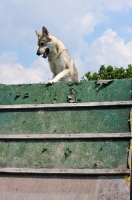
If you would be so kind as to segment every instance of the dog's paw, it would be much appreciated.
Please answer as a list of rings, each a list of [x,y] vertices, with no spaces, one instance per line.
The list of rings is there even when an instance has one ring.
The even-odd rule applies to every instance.
[[[48,80],[47,84],[53,84],[55,82],[52,80]]]

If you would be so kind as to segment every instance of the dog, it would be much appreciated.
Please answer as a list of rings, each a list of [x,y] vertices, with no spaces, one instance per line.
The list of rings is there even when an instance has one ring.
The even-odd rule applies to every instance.
[[[78,73],[73,61],[70,57],[64,44],[58,39],[55,36],[51,35],[47,29],[48,28],[42,27],[42,35],[40,32],[36,31],[35,31],[38,38],[38,45],[39,47],[37,51],[37,55],[44,55],[41,57],[45,58],[49,57],[48,58],[49,65],[52,73],[53,73],[52,80],[49,80],[48,83],[51,84],[52,84],[59,81],[71,82],[75,82],[78,81]]]

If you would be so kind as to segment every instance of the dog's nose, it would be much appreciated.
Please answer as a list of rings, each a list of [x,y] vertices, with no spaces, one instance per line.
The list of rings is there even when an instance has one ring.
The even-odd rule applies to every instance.
[[[36,54],[37,54],[38,56],[42,54],[39,53],[39,49]]]

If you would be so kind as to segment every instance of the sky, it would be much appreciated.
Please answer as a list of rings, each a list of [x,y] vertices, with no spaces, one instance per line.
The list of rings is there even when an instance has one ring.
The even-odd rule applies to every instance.
[[[60,39],[65,45],[70,55],[74,62],[79,74],[79,80],[86,73],[89,71],[97,73],[101,65],[109,66],[108,65],[127,68],[128,64],[132,64],[132,0],[117,0],[113,2],[112,0],[74,0],[70,1],[62,0],[48,0],[50,1],[42,0],[1,0],[0,3],[0,84],[15,84],[38,83],[45,83],[52,78],[52,74],[49,68],[48,60],[36,55],[38,47],[37,44],[37,37],[34,30],[41,32],[42,30],[42,26],[44,26],[48,29],[50,33]]]

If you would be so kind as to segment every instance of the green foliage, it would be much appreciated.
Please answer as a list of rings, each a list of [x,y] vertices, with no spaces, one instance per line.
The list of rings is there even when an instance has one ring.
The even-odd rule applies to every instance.
[[[104,66],[106,65],[101,65],[100,69],[99,69],[98,73],[96,72],[95,71],[92,75],[90,71],[86,73],[82,79],[85,79],[86,77],[86,80],[95,80],[102,79],[100,80],[116,79],[128,78],[132,78],[132,64],[130,64],[127,69],[125,69],[122,67],[120,68],[114,67],[110,65],[107,67]]]

